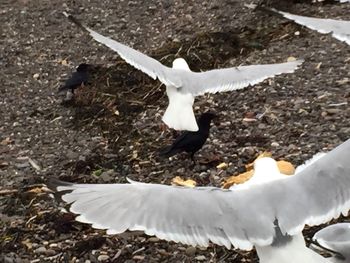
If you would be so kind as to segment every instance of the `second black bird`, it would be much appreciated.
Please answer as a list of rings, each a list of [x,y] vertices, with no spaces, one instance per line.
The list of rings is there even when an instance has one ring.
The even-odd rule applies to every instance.
[[[90,78],[90,72],[93,68],[93,65],[82,63],[77,67],[76,72],[74,72],[70,78],[66,80],[64,86],[60,87],[58,92],[59,92],[66,90],[70,90],[73,94],[75,89],[79,88],[80,86],[85,85],[87,84]]]
[[[177,137],[173,144],[164,148],[159,152],[160,156],[169,157],[181,152],[185,152],[190,153],[191,159],[193,161],[194,154],[199,150],[200,150],[206,141],[209,135],[210,126],[211,120],[217,116],[214,114],[209,112],[205,112],[198,118],[197,122],[199,130],[195,132],[187,131],[183,132],[179,137]]]

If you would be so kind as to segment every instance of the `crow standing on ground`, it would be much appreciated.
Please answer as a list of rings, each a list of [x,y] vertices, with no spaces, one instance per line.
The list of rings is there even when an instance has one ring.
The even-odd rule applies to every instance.
[[[76,72],[74,72],[70,78],[66,80],[64,86],[60,87],[58,92],[61,92],[65,90],[70,90],[74,95],[74,90],[78,88],[83,85],[87,84],[90,78],[90,71],[93,67],[92,65],[83,63],[77,67]]]
[[[197,122],[199,130],[195,132],[187,131],[183,132],[174,142],[173,144],[164,148],[159,152],[160,156],[169,157],[181,152],[187,152],[191,154],[191,160],[194,161],[193,157],[196,152],[202,148],[207,139],[209,135],[210,126],[211,120],[217,116],[215,114],[208,112],[202,114],[199,118]]]

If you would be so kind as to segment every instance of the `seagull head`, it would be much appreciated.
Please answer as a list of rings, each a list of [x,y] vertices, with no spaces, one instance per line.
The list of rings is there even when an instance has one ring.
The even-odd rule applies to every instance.
[[[280,172],[276,161],[273,159],[269,157],[262,157],[255,160],[254,163],[253,175],[243,182],[244,183],[234,185],[229,188],[238,189],[246,189],[251,187],[257,185],[263,184],[283,177]]]
[[[172,64],[172,68],[175,69],[185,70],[190,71],[190,69],[186,61],[184,61],[186,60],[182,58],[178,58],[174,60]]]
[[[254,174],[251,180],[249,180],[253,182],[251,183],[262,183],[282,178],[287,178],[283,175],[282,175],[280,171],[276,161],[272,158],[268,157],[264,157],[259,159],[255,160],[254,165]]]

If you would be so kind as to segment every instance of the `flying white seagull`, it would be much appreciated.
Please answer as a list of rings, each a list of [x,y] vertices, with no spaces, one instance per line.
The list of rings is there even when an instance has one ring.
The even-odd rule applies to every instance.
[[[63,14],[80,27],[87,31],[97,41],[105,45],[119,54],[126,62],[145,73],[154,79],[159,79],[162,83],[166,85],[166,92],[169,100],[169,104],[162,119],[169,127],[178,130],[198,131],[198,128],[192,107],[193,105],[195,96],[201,95],[207,92],[212,93],[242,89],[250,85],[254,85],[268,78],[284,73],[293,73],[303,61],[299,60],[291,62],[276,64],[254,65],[212,70],[204,72],[192,72],[183,57],[174,60],[171,68],[164,65],[158,61],[140,52],[98,33],[82,24],[70,15],[65,12]]]
[[[350,45],[350,21],[337,20],[331,19],[326,19],[310,17],[296,15],[280,11],[275,9],[271,9],[271,10],[280,14],[286,18],[291,20],[310,29],[315,30],[320,33],[325,34],[332,33],[333,37]]]
[[[58,182],[51,186],[61,197],[64,201],[70,204],[70,211],[79,215],[75,220],[91,224],[95,228],[107,230],[107,234],[116,234],[131,230],[139,230],[162,239],[169,240],[195,246],[208,246],[210,242],[230,248],[233,246],[247,251],[255,246],[261,263],[320,263],[329,261],[307,247],[301,232],[306,224],[311,226],[321,224],[338,217],[341,213],[346,214],[350,208],[350,139],[324,156],[304,167],[304,169],[292,176],[285,176],[280,173],[274,160],[266,157],[257,160],[254,165],[254,177],[269,178],[266,182],[259,180],[247,187],[233,187],[228,190],[212,187],[197,187],[193,188],[141,183],[129,180],[130,184],[73,184]]]
[[[338,224],[331,225],[324,228],[319,231],[314,235],[313,239],[320,245],[328,251],[332,251],[336,254],[331,258],[331,262],[342,263],[350,263],[350,223],[336,223]]]

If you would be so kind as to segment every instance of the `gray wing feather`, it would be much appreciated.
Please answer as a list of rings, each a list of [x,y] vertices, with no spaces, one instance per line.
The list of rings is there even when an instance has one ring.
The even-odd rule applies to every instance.
[[[350,21],[346,21],[330,19],[326,19],[310,17],[302,16],[291,14],[273,9],[275,11],[279,13],[288,19],[292,20],[297,23],[304,26],[308,27],[310,29],[315,30],[320,33],[325,34],[332,33],[333,37],[341,41],[343,41],[350,45]]]
[[[314,235],[313,239],[317,241],[322,246],[340,253],[350,256],[350,223],[336,223],[338,224],[331,225],[324,228],[319,231]]]
[[[273,64],[257,65],[241,66],[233,68],[217,69],[199,73],[193,72],[184,72],[182,78],[182,88],[184,92],[189,92],[195,95],[200,95],[207,92],[212,93],[243,89],[248,86],[252,86],[268,78],[285,73],[293,73],[303,61],[301,60],[296,61],[283,63]]]
[[[138,51],[120,43],[110,38],[104,36],[100,34],[86,26],[82,25],[90,34],[96,41],[106,46],[115,51],[128,63],[136,68],[140,70],[154,79],[158,78],[160,81],[166,85],[171,85],[175,87],[181,87],[181,80],[176,78],[177,76],[171,74],[172,69],[163,65],[158,61]]]
[[[301,60],[286,63],[265,65],[239,66],[241,67],[212,70],[198,73],[189,71],[174,69],[165,66],[156,60],[140,52],[118,42],[110,38],[106,37],[83,25],[80,25],[86,29],[95,40],[105,45],[119,54],[125,61],[148,75],[154,79],[158,78],[163,83],[177,88],[181,88],[181,92],[188,93],[195,95],[200,95],[209,92],[213,93],[240,89],[260,82],[270,77],[284,73],[292,73],[302,62]]]
[[[70,191],[62,195],[62,199],[71,204],[70,211],[80,215],[77,219],[82,222],[89,223],[98,228],[105,229],[111,234],[121,233],[127,230],[141,230],[150,235],[155,235],[163,239],[193,245],[207,246],[209,241],[230,248],[231,244],[236,247],[243,249],[251,249],[253,245],[265,246],[271,244],[275,235],[274,224],[276,218],[283,233],[295,234],[301,231],[305,224],[314,225],[326,222],[331,219],[339,216],[341,212],[346,213],[350,208],[350,139],[294,176],[245,189],[224,190],[207,187],[189,188],[132,182],[128,184],[78,184],[64,185],[57,187],[57,191]]]

